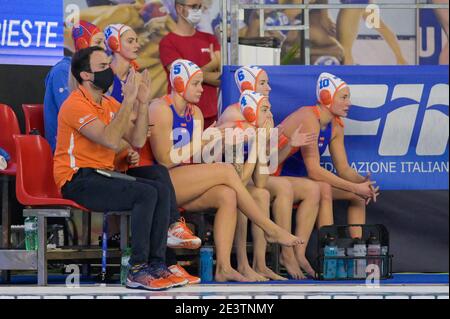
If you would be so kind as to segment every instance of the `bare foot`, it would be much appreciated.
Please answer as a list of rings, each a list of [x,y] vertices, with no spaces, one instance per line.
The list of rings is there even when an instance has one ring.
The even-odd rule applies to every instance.
[[[291,247],[299,245],[303,243],[303,241],[299,238],[291,234],[285,230],[279,227],[273,233],[273,234],[264,233],[266,241],[269,243],[277,243],[284,246]]]
[[[262,266],[264,267],[257,266],[256,268],[255,266],[255,271],[262,276],[263,276],[270,279],[270,280],[279,281],[287,281],[288,279],[281,276],[272,271],[271,269],[266,266]]]
[[[219,269],[219,267],[218,266],[216,272],[215,277],[215,281],[220,282],[231,282],[229,281],[238,282],[249,282],[249,280],[231,267],[226,269]]]
[[[293,279],[297,280],[301,280],[306,279],[306,278],[301,270],[297,261],[294,256],[286,256],[286,254],[281,254],[280,259],[280,264],[285,267],[288,273]]]
[[[247,267],[238,267],[238,269],[239,273],[249,280],[251,282],[264,282],[269,281],[269,279],[259,274],[249,266],[245,266]]]
[[[300,267],[311,277],[315,278],[316,274],[316,273],[305,256],[298,256],[297,254],[297,260]]]

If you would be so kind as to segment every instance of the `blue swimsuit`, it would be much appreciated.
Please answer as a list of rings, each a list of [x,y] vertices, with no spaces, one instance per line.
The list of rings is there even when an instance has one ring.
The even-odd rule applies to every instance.
[[[299,149],[282,164],[281,176],[304,177],[308,176],[307,170],[300,149]],[[318,147],[320,156],[322,156],[325,152],[330,143],[332,136],[332,122],[330,122],[325,129],[320,131]]]
[[[122,103],[124,98],[122,88],[122,81],[116,76],[118,75],[114,75],[114,79],[113,88],[111,95],[113,97],[120,103]]]
[[[174,149],[178,149],[190,144],[193,138],[194,124],[193,117],[190,113],[186,112],[185,116],[180,116],[177,112],[175,108],[172,100],[169,95],[162,98],[168,103],[173,115],[173,127],[172,125],[173,143]],[[182,163],[178,164],[182,166]]]

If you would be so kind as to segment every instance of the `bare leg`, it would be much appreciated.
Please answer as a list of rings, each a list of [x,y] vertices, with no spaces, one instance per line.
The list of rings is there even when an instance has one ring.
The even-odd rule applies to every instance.
[[[215,280],[219,282],[233,281],[246,282],[248,280],[231,267],[230,257],[236,225],[237,212],[236,209],[236,195],[234,191],[228,187],[224,186],[215,186],[193,201],[185,204],[183,207],[190,211],[199,211],[204,209],[215,208],[217,209],[214,225],[214,239],[216,250],[216,258],[217,262],[216,269]]]
[[[264,237],[263,231],[256,225],[252,223],[253,247],[253,266],[256,272],[260,275],[266,278],[273,280],[286,280],[286,279],[278,275],[269,268],[266,264],[266,253],[267,243]],[[255,187],[256,186],[248,186],[248,188],[253,197],[258,204],[261,209],[265,212],[266,216],[270,217],[270,194],[268,190]]]
[[[320,207],[318,216],[317,221],[317,228],[319,229],[324,226],[334,225],[333,206],[333,196],[332,187],[328,184],[323,182],[319,182],[321,193]]]
[[[262,213],[232,166],[228,164],[219,163],[221,164],[211,164],[183,166],[172,169],[170,173],[177,197],[177,201],[178,205],[182,206],[187,202],[200,196],[212,187],[219,185],[225,185],[234,190],[237,196],[237,204],[239,209],[253,222],[263,229],[268,242],[278,243],[282,245],[293,246],[300,244],[300,239],[294,236],[274,223]]]
[[[393,52],[396,58],[397,64],[400,65],[406,65],[408,64],[405,58],[404,57],[399,44],[397,36],[393,33],[389,26],[384,23],[381,19],[380,24],[380,28],[377,28],[377,30],[384,39]],[[369,15],[369,13],[364,12],[363,15],[363,19],[367,19]]]
[[[311,277],[315,277],[315,272],[306,257],[306,249],[318,215],[321,194],[320,193],[320,186],[318,183],[306,178],[291,178],[290,176],[289,181],[292,183],[294,191],[294,201],[302,201],[297,209],[296,222],[297,225],[295,234],[304,240],[305,244],[294,248],[298,263],[303,270]]]
[[[270,176],[266,186],[270,193],[272,201],[272,207],[275,223],[284,229],[290,232],[292,231],[292,210],[294,199],[294,193],[292,185],[288,179],[283,177],[274,177]],[[296,258],[294,251],[291,247],[282,247],[281,251],[280,262],[286,269],[289,275],[294,279],[300,279],[304,277]]]
[[[236,231],[235,238],[236,255],[239,273],[246,277],[249,281],[254,282],[260,282],[269,280],[266,277],[262,276],[255,271],[250,265],[248,260],[247,251],[247,232],[248,220],[246,216],[239,211],[238,214]],[[256,248],[255,235],[253,234],[254,250],[255,252]],[[262,230],[258,230],[262,233],[262,238],[265,244],[265,239]],[[265,251],[265,245],[264,247],[264,253]]]
[[[359,24],[365,9],[340,9],[337,20],[337,36],[338,40],[343,47],[344,51],[344,65],[353,65],[354,63],[352,51],[354,43],[357,37],[359,30]]]
[[[332,56],[336,58],[342,64],[344,60],[344,49],[338,41],[335,36],[329,34],[323,27],[320,22],[321,17],[320,17],[319,13],[312,13],[310,21],[311,21],[310,29],[311,47],[311,62],[315,63],[318,58],[324,56]]]
[[[349,201],[349,205],[347,217],[348,219],[348,224],[356,224],[360,225],[366,223],[366,204],[364,199],[352,193],[337,189],[333,188],[332,191],[333,195],[333,199],[338,200],[344,200]],[[358,227],[358,228],[350,228],[350,234],[352,238],[362,238],[362,229]]]
[[[365,201],[355,194],[345,191],[333,188],[328,184],[323,182],[319,182],[321,190],[321,198],[319,216],[317,223],[317,228],[334,224],[333,211],[333,200],[345,200],[350,202],[348,210],[348,224],[365,224],[366,208]],[[362,235],[362,230],[359,228],[352,228],[350,231],[352,238],[360,238]]]

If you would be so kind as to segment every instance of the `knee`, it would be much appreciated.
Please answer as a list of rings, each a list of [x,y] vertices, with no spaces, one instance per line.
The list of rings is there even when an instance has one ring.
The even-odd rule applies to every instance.
[[[321,188],[319,184],[319,183],[311,181],[310,181],[307,186],[307,192],[306,197],[310,200],[318,204],[319,204],[321,197]]]
[[[223,181],[226,183],[231,183],[233,182],[237,179],[235,178],[239,179],[235,169],[234,168],[231,164],[222,163],[218,163],[214,164],[211,165],[214,165],[214,170],[221,176]]]
[[[217,197],[216,204],[217,208],[223,208],[223,207],[236,209],[237,207],[237,199],[236,192],[232,189],[228,187],[224,186],[219,186],[217,192],[218,196]]]
[[[293,201],[294,199],[294,190],[292,184],[287,180],[283,180],[278,183],[276,187],[273,188],[272,193],[274,200],[284,199],[289,201]]]
[[[158,190],[154,187],[150,185],[145,185],[141,184],[143,185],[138,185],[135,189],[136,200],[138,201],[145,202],[152,202],[157,198],[159,194]],[[123,196],[128,196],[128,194],[124,193]]]
[[[331,185],[327,183],[323,183],[321,182],[317,184],[319,184],[320,192],[321,199],[325,201],[331,201],[333,200],[332,189]]]
[[[261,188],[257,188],[251,191],[252,196],[256,201],[265,205],[270,205],[270,197],[271,197],[270,193],[267,189]]]

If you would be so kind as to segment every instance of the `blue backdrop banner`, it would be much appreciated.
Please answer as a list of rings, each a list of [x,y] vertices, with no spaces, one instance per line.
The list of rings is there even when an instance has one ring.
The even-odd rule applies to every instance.
[[[350,85],[353,105],[345,122],[345,142],[350,164],[362,174],[370,172],[383,190],[447,190],[449,185],[449,86],[448,81],[449,71],[447,66],[366,66],[338,67],[272,66],[265,68],[268,73],[272,90],[270,98],[275,119],[277,124],[299,107],[304,106],[315,105],[316,101],[315,91],[317,77],[323,72],[332,73],[342,78]],[[222,81],[222,105],[225,107],[238,101],[239,93],[234,78],[235,66],[225,66]],[[321,165],[330,170],[335,170],[328,152]]]
[[[59,0],[41,0],[37,1],[23,0],[0,0],[0,64],[31,65],[53,65],[63,57],[63,1]]]

